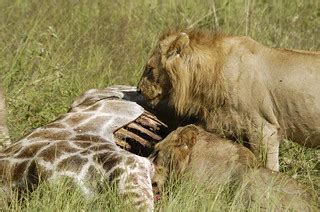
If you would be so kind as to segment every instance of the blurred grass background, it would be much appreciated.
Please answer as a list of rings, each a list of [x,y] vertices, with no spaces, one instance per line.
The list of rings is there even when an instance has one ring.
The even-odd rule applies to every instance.
[[[92,88],[105,87],[112,84],[126,84],[135,85],[139,79],[143,66],[159,35],[163,30],[173,26],[187,27],[191,26],[215,30],[235,35],[247,35],[266,45],[273,47],[294,48],[309,50],[320,50],[320,2],[316,0],[220,0],[213,1],[201,0],[190,1],[186,0],[136,0],[132,1],[120,0],[111,1],[105,0],[42,0],[0,0],[0,73],[3,79],[9,116],[8,124],[11,137],[17,139],[34,128],[38,127],[53,120],[60,114],[66,112],[73,99],[85,90]],[[320,151],[305,149],[286,141],[281,146],[281,167],[283,171],[305,183],[319,194],[320,180]],[[183,200],[177,208],[183,211]]]

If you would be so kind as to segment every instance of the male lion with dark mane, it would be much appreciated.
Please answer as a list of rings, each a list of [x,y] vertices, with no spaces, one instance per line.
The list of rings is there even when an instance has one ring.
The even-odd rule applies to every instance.
[[[208,192],[217,191],[225,186],[234,188],[232,190],[234,196],[239,198],[242,204],[246,207],[280,211],[284,210],[303,211],[311,211],[316,208],[316,204],[313,200],[312,193],[304,186],[288,176],[278,172],[273,172],[270,170],[259,166],[253,153],[245,147],[230,140],[225,139],[206,131],[201,128],[194,125],[189,125],[185,127],[181,127],[171,133],[162,141],[156,144],[154,152],[150,157],[155,167],[155,173],[152,179],[153,189],[155,193],[162,193],[162,189],[169,177],[170,173],[173,173],[180,178],[185,177],[189,178],[200,186],[204,185]]]
[[[155,105],[166,99],[179,115],[188,116],[194,116],[200,118],[204,123],[206,130],[220,133],[228,137],[241,138],[249,142],[250,147],[257,156],[262,154],[266,157],[265,164],[268,169],[279,171],[279,141],[285,137],[307,147],[320,148],[320,52],[311,52],[300,50],[278,49],[267,47],[247,37],[226,36],[221,34],[211,32],[194,30],[171,30],[164,34],[160,39],[151,57],[148,61],[145,70],[139,83],[138,88],[148,101]]]

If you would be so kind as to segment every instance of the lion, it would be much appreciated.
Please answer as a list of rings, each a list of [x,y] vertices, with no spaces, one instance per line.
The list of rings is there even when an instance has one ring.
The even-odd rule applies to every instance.
[[[250,148],[256,156],[262,156],[266,167],[275,171],[279,171],[279,143],[285,137],[306,147],[319,148],[320,146],[320,78],[320,52],[310,52],[302,50],[277,49],[267,47],[248,37],[229,36],[208,31],[190,30],[177,30],[170,30],[161,37],[152,55],[148,61],[138,85],[138,89],[152,105],[156,105],[160,102],[167,101],[179,115],[199,118],[204,124],[206,130],[219,133],[226,137],[247,141]]]
[[[212,187],[219,185],[237,185],[235,190],[242,191],[242,198],[245,204],[253,204],[265,209],[274,207],[278,208],[302,211],[310,210],[313,206],[313,194],[304,186],[288,176],[278,172],[274,172],[266,168],[260,167],[254,154],[247,148],[235,142],[220,137],[215,134],[206,131],[201,128],[194,125],[187,125],[172,132],[162,141],[156,144],[154,152],[150,158],[154,165],[155,169],[155,173],[152,179],[153,189],[157,196],[162,192],[170,173],[175,173],[178,177],[187,176],[194,180],[198,185],[210,182],[205,185],[212,185]]]

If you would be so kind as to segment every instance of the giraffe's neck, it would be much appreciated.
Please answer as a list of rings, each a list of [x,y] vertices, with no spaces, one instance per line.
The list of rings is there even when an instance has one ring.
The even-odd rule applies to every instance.
[[[90,196],[95,194],[100,186],[107,182],[115,182],[117,186],[119,194],[123,196],[131,196],[135,198],[134,202],[137,208],[144,207],[151,209],[153,208],[153,197],[151,183],[151,176],[153,173],[153,166],[148,159],[135,155],[120,148],[116,145],[113,135],[114,131],[131,121],[139,117],[144,109],[134,102],[121,100],[121,91],[115,91],[111,89],[106,89],[102,90],[90,90],[73,103],[71,110],[58,119],[47,125],[39,128],[7,148],[0,152],[0,171],[1,177],[0,182],[8,186],[19,189],[27,189],[21,186],[22,182],[36,186],[41,181],[54,181],[62,177],[70,177],[74,183],[79,186],[85,195]],[[94,185],[90,182],[95,182]]]

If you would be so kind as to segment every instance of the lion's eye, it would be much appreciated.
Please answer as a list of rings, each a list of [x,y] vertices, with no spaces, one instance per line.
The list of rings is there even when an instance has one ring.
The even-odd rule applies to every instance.
[[[146,66],[145,71],[145,72],[147,75],[151,74],[152,68],[151,66]]]

